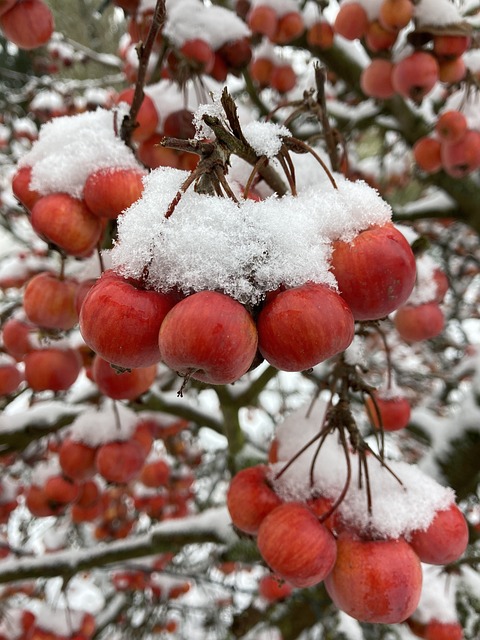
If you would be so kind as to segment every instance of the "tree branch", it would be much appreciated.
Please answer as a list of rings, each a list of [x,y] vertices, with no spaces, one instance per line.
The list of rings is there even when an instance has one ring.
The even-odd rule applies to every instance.
[[[85,549],[61,551],[32,558],[15,558],[2,560],[0,564],[0,584],[38,578],[49,578],[59,576],[70,577],[80,572],[110,565],[136,558],[145,557],[167,552],[179,552],[185,545],[211,543],[224,544],[236,540],[235,534],[230,530],[229,517],[225,507],[206,510],[200,514],[176,520],[169,520],[158,524],[147,533],[128,540],[120,540]]]

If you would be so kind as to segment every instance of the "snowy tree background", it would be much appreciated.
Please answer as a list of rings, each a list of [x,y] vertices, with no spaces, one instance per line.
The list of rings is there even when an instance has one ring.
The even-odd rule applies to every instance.
[[[412,2],[413,17],[385,44],[373,44],[370,36],[348,39],[329,27],[314,39],[314,24],[335,25],[340,4],[331,1],[262,0],[211,3],[198,0],[170,0],[165,6],[154,1],[47,0],[56,27],[45,43],[28,49],[8,39],[0,2],[1,205],[0,308],[2,327],[0,445],[0,639],[21,640],[148,638],[393,639],[480,638],[479,531],[480,384],[479,249],[480,142],[474,137],[472,156],[444,165],[426,171],[412,149],[423,139],[441,140],[436,123],[444,111],[461,110],[470,132],[480,132],[478,33],[480,6],[476,1],[424,0]],[[268,292],[312,282],[336,288],[332,242],[353,240],[365,228],[388,223],[391,218],[413,249],[417,271],[415,288],[406,302],[415,307],[434,303],[444,319],[444,328],[429,340],[404,340],[395,323],[395,314],[355,324],[355,337],[346,351],[304,370],[282,371],[260,358],[233,384],[211,384],[179,375],[159,361],[141,392],[114,399],[92,371],[93,351],[85,342],[76,319],[66,330],[27,324],[28,348],[4,328],[26,321],[23,296],[33,276],[48,271],[90,286],[105,268],[139,280],[159,292],[221,290],[258,315]],[[427,527],[435,515],[456,501],[468,522],[469,544],[463,556],[445,565],[423,564],[423,589],[418,607],[408,620],[389,624],[360,622],[334,606],[323,583],[281,594],[262,590],[271,571],[257,549],[256,538],[234,527],[225,501],[230,482],[243,468],[269,463],[270,480],[283,501],[307,501],[317,492],[333,501],[348,488],[335,512],[344,524],[389,540]],[[43,197],[62,192],[81,199],[89,175],[103,168],[134,169],[143,175],[143,195],[118,217],[104,218],[97,249],[73,256],[32,229],[30,207],[15,196],[11,182],[22,168],[32,169],[28,188]],[[371,96],[363,72],[375,58],[397,64],[416,48],[431,52],[436,35],[468,38],[468,50],[438,58],[446,67],[422,96],[392,90]],[[104,445],[135,442],[145,454],[138,469],[127,479],[102,476],[98,459],[83,480],[65,482],[76,494],[66,500],[39,497],[50,478],[66,479],[60,462],[64,442],[84,444],[83,458]],[[51,348],[82,355],[74,381],[59,390],[37,388],[28,373],[26,352]],[[374,391],[407,399],[412,412],[405,429],[380,431],[367,400]],[[284,34],[256,31],[252,15],[257,7],[267,7],[278,17],[294,15]],[[328,422],[328,412],[346,398],[356,427],[347,432]],[[208,44],[206,58],[191,58],[184,44],[199,38]],[[369,23],[378,22],[381,0],[360,0]],[[444,297],[439,295],[438,271],[449,281]],[[139,109],[148,103],[153,107],[154,123]],[[342,447],[344,434],[360,439]],[[243,45],[232,53],[226,45],[239,41]]]

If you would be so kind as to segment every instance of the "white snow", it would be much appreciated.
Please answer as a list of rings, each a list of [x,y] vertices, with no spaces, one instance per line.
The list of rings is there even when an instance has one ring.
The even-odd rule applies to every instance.
[[[420,255],[422,256],[417,256],[416,260],[417,276],[414,288],[406,303],[416,306],[435,300],[437,292],[437,282],[433,279],[434,273],[440,268],[434,258],[427,254]]]
[[[186,293],[205,289],[220,290],[243,302],[258,303],[264,296],[266,291],[275,290],[281,283],[291,288],[312,281],[335,287],[335,280],[329,269],[331,242],[336,239],[351,240],[362,230],[374,224],[384,224],[390,220],[391,210],[374,189],[361,182],[352,183],[337,175],[338,189],[334,189],[318,164],[318,184],[304,189],[296,196],[288,195],[282,198],[271,197],[259,202],[244,200],[238,204],[227,198],[218,198],[196,193],[192,188],[183,193],[171,216],[167,219],[165,213],[189,174],[174,169],[158,168],[145,177],[143,197],[122,214],[118,221],[118,240],[111,253],[113,267],[125,276],[139,277],[148,264],[148,283],[157,290],[165,291],[177,287]]]
[[[386,460],[388,467],[401,480],[402,484],[372,456],[368,454],[368,468],[372,501],[372,513],[368,512],[364,476],[361,488],[358,483],[358,455],[351,454],[352,476],[348,492],[337,510],[344,522],[360,531],[385,538],[397,538],[414,530],[426,528],[433,519],[437,511],[445,509],[454,502],[454,490],[442,486],[421,471],[418,467],[401,461]],[[276,490],[284,499],[305,501],[315,491],[333,500],[338,498],[345,484],[347,471],[344,451],[335,435],[330,434],[323,444],[315,463],[314,486],[310,486],[310,467],[317,450],[316,443],[307,448],[277,480],[276,476],[290,459],[311,439],[321,430],[327,402],[322,398],[316,402],[310,415],[306,417],[308,407],[292,412],[276,430],[276,438],[279,444],[278,451],[279,462],[271,466],[270,477]]]
[[[279,152],[283,142],[283,137],[291,137],[291,132],[285,127],[272,122],[262,122],[257,121],[246,124],[243,128],[243,132],[247,141],[259,156],[264,155],[268,158],[274,158]]]
[[[462,21],[462,17],[457,8],[450,0],[421,0],[415,7],[415,18],[419,27],[456,25]]]
[[[139,421],[137,414],[120,403],[117,402],[114,409],[113,403],[109,403],[98,410],[94,409],[88,409],[75,419],[69,429],[69,433],[73,440],[81,442],[89,446],[95,447],[107,442],[114,441],[124,441],[129,440]]]
[[[232,11],[219,6],[211,5],[205,5],[197,0],[170,0],[167,4],[167,18],[162,32],[176,47],[181,47],[186,41],[199,38],[207,42],[214,51],[226,43],[250,36],[250,31],[244,22]]]
[[[120,138],[115,129],[119,130],[124,116],[127,112],[127,105],[123,104],[114,110],[99,109],[74,116],[64,116],[53,119],[41,127],[38,139],[33,145],[30,151],[21,158],[18,166],[32,166],[31,188],[43,194],[64,192],[78,198],[82,197],[84,184],[89,175],[97,169],[108,167],[136,168],[140,166],[133,153]]]

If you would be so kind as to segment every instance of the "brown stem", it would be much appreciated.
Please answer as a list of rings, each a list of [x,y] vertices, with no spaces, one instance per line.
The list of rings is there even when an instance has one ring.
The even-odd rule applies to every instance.
[[[319,155],[315,151],[311,146],[297,138],[289,137],[285,137],[283,141],[290,144],[292,149],[295,150],[295,147],[299,147],[302,151],[310,153],[319,163],[322,167],[327,175],[334,189],[338,190],[338,187],[334,178],[328,167]]]
[[[315,66],[315,79],[317,91],[317,95],[316,99],[320,109],[319,115],[324,134],[327,150],[332,168],[335,172],[340,169],[340,162],[337,145],[337,137],[329,122],[325,94],[326,71],[324,67],[317,64]]]
[[[129,113],[122,122],[120,135],[127,145],[131,147],[131,139],[132,133],[137,124],[137,117],[144,98],[144,89],[149,61],[153,46],[158,33],[163,26],[166,17],[165,0],[157,0],[149,31],[145,43],[140,43],[137,49],[139,61],[137,80],[135,86],[134,94]]]

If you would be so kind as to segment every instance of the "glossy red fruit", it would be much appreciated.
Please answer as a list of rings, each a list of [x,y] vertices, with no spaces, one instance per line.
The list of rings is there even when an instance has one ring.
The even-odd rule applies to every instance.
[[[291,595],[293,588],[289,583],[274,575],[265,575],[260,578],[258,587],[259,595],[269,602],[276,602],[284,599]]]
[[[360,78],[360,85],[363,91],[367,96],[379,99],[390,99],[395,93],[392,83],[392,79],[393,63],[388,60],[380,58],[374,58],[368,66],[363,69]]]
[[[369,22],[368,16],[366,11],[362,4],[358,2],[350,2],[341,5],[333,25],[334,31],[345,38],[350,40],[359,39],[363,37],[367,29]]]
[[[425,136],[418,139],[413,148],[413,152],[415,161],[422,170],[428,173],[434,173],[438,171],[442,168],[441,148],[441,144],[439,140],[435,138]]]
[[[274,65],[270,75],[270,87],[281,93],[286,93],[295,87],[297,79],[294,69],[290,64],[283,64],[279,65]]]
[[[82,367],[82,361],[77,349],[63,349],[52,347],[32,351],[26,354],[24,358],[25,372],[25,378],[28,385],[33,391],[43,391],[47,390],[56,391],[63,391],[69,389],[73,384],[77,378]]]
[[[224,294],[213,291],[202,291],[189,296],[177,303],[165,317],[160,328],[158,340],[162,361],[173,370],[184,376],[188,376],[212,384],[229,384],[237,380],[248,371],[255,357],[257,348],[257,333],[255,324],[250,314],[239,302]]]
[[[106,481],[120,484],[127,483],[137,477],[140,472],[145,460],[145,455],[140,446],[134,440],[127,440],[125,441],[114,441],[105,443],[98,448],[96,458],[96,466],[98,471]]]
[[[394,325],[400,336],[407,342],[416,342],[431,339],[438,336],[443,330],[445,325],[445,320],[444,315],[437,302],[433,301],[415,306],[407,304],[398,309],[393,319]]]
[[[403,539],[373,540],[364,540],[356,538],[344,531],[337,539],[337,558],[334,568],[324,581],[327,591],[337,607],[360,622],[391,624],[402,622],[412,615],[417,607],[420,598],[422,583],[422,572],[420,560],[407,542]]]
[[[17,360],[22,360],[26,353],[32,349],[31,334],[35,330],[35,326],[28,322],[14,317],[7,320],[3,326],[2,331],[2,338],[3,346],[6,352]]]
[[[142,468],[139,479],[146,487],[156,488],[166,486],[169,480],[171,471],[170,466],[163,458],[146,463]]]
[[[271,40],[273,39],[277,30],[278,18],[275,9],[271,6],[259,4],[252,8],[249,13],[247,19],[248,26],[249,26],[253,33],[258,33],[264,35]]]
[[[151,97],[145,94],[136,118],[137,125],[134,129],[132,135],[132,139],[137,142],[141,142],[145,140],[155,133],[159,123],[158,113],[154,102]],[[116,101],[117,103],[124,102],[131,105],[133,100],[135,89],[130,87],[120,92]]]
[[[383,0],[380,6],[379,15],[379,20],[382,26],[387,30],[398,31],[407,26],[412,18],[414,13],[414,6],[411,0]]]
[[[410,419],[411,411],[410,403],[404,395],[383,395],[379,392],[374,394],[375,403],[371,397],[367,398],[366,405],[369,418],[374,427],[378,429],[382,428],[386,431],[396,431],[402,429],[408,425]]]
[[[187,40],[182,46],[180,50],[181,54],[187,59],[196,72],[209,74],[213,68],[215,60],[215,55],[210,45],[204,40],[200,38],[194,38],[196,39]]]
[[[66,253],[76,257],[85,257],[91,254],[97,245],[103,230],[103,225],[100,219],[90,212],[84,201],[73,197],[65,193],[56,193],[44,196],[37,201],[32,208],[30,220],[33,228],[41,237],[63,249]]]
[[[409,98],[414,102],[418,103],[432,90],[439,78],[439,66],[435,57],[429,53],[422,51],[416,51],[396,63],[392,73],[392,82],[393,86],[398,93],[404,97]]]
[[[54,21],[52,13],[49,7],[41,0],[20,0],[7,11],[0,16],[0,27],[5,37],[22,49],[29,50],[34,49],[47,43],[51,38],[54,28]]]
[[[96,448],[70,438],[65,438],[60,447],[59,452],[59,462],[63,472],[68,477],[79,481],[87,479],[94,475],[96,470],[95,463]]]
[[[30,188],[31,177],[32,171],[32,167],[28,166],[22,166],[24,167],[18,168],[12,179],[12,191],[16,198],[29,210],[31,210],[33,206],[42,196],[39,192]]]
[[[142,180],[146,173],[140,169],[104,168],[96,171],[89,175],[85,183],[83,196],[86,204],[93,213],[101,218],[115,219],[127,208],[141,197],[143,190],[143,184]]]
[[[8,395],[13,393],[17,390],[24,378],[23,374],[18,367],[15,361],[4,361],[3,358],[0,362],[0,396]]]
[[[266,303],[258,316],[257,323],[259,338],[259,349],[264,358],[276,368],[287,371],[302,371],[310,368],[346,349],[351,343],[354,333],[354,321],[350,309],[341,297],[326,285],[309,283],[299,287],[285,290],[273,295]],[[330,330],[334,325],[335,331]]]
[[[158,367],[154,364],[147,367],[137,368],[133,368],[126,371],[117,371],[109,362],[97,355],[94,359],[92,367],[92,376],[94,381],[103,394],[113,399],[120,400],[133,400],[149,390],[155,379]]]
[[[467,176],[480,167],[480,132],[475,130],[468,130],[460,140],[454,143],[442,145],[441,150],[442,165],[446,173],[455,178],[462,178]]]
[[[257,465],[240,470],[231,480],[227,494],[227,506],[234,525],[240,530],[250,534],[256,534],[261,523],[267,514],[282,503],[281,498],[277,495],[268,482],[267,477],[268,467],[264,465]]]
[[[160,354],[158,346],[158,334],[160,326],[168,311],[174,306],[176,299],[173,295],[165,294],[143,288],[138,281],[124,278],[111,270],[106,270],[87,294],[82,305],[79,318],[80,330],[85,341],[90,348],[107,361],[124,368],[134,368],[147,367],[160,361]]]
[[[424,636],[425,640],[463,640],[464,638],[463,628],[461,624],[457,622],[442,622],[438,620],[432,620],[427,623]]]
[[[438,565],[444,565],[458,560],[466,550],[469,536],[468,528],[464,515],[455,503],[447,509],[437,512],[430,525],[424,531],[418,530],[413,532],[408,541],[422,562]]]
[[[331,571],[335,563],[336,555],[336,542],[332,534],[318,519],[306,505],[299,503],[292,502],[282,504],[270,512],[263,520],[258,531],[257,542],[258,548],[264,560],[277,575],[289,582],[294,586],[303,588],[315,585],[325,579]]]
[[[466,117],[461,112],[454,110],[449,110],[440,115],[435,125],[435,130],[438,136],[442,141],[449,144],[459,142],[465,135],[468,129],[468,125]]]
[[[414,287],[416,276],[416,264],[414,255],[407,240],[392,224],[373,227],[362,232],[350,243],[339,241],[333,243],[332,267],[341,295],[352,311],[355,320],[376,320],[384,317],[396,309],[408,299]]]
[[[74,327],[78,321],[78,317],[75,302],[75,295],[77,287],[77,282],[67,277],[62,278],[50,272],[44,272],[32,277],[25,288],[23,304],[26,316],[31,322],[40,327],[49,329],[68,330]]]

